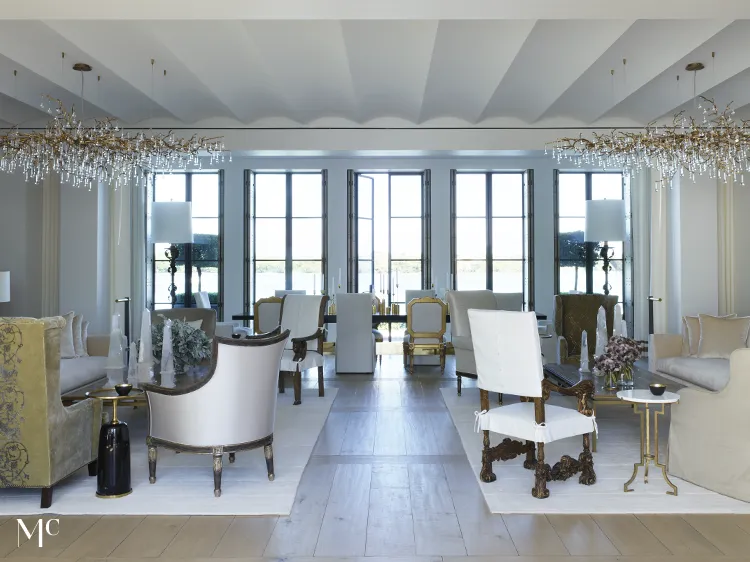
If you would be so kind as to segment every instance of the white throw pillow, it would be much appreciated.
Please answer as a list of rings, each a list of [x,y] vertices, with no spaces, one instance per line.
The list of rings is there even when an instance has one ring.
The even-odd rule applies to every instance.
[[[83,352],[82,356],[87,357],[89,356],[87,345],[88,333],[89,321],[83,320],[81,326],[81,336],[83,348]]]
[[[726,318],[718,318],[707,315],[699,315],[699,319],[701,334],[698,354],[698,358],[719,358],[728,359],[732,352],[738,349],[745,348],[750,328],[750,317]]]
[[[185,320],[186,323],[195,329],[201,329],[202,325],[202,320],[189,321]]]
[[[65,320],[65,327],[61,330],[60,349],[60,358],[72,358],[76,356],[75,346],[74,345],[73,326],[75,313],[72,311],[62,316]]]
[[[73,333],[73,339],[75,354],[78,358],[84,356],[84,348],[82,338],[82,324],[83,318],[81,314],[75,314],[73,321],[73,325],[72,329]]]
[[[697,356],[701,338],[701,329],[698,315],[694,316],[683,316],[683,345],[682,356]],[[736,318],[736,314],[721,316],[710,316],[713,318],[725,319],[732,318]]]

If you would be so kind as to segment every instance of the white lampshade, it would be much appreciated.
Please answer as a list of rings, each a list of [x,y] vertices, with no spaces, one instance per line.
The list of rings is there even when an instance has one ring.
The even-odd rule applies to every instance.
[[[187,243],[193,243],[192,208],[190,202],[154,202],[152,207],[151,224],[151,238],[153,243],[168,243],[172,244]]]
[[[6,271],[0,271],[0,302],[10,302],[10,272]]]
[[[584,240],[588,242],[621,241],[624,239],[625,231],[625,202],[622,200],[592,200],[586,201],[585,210],[585,227]]]

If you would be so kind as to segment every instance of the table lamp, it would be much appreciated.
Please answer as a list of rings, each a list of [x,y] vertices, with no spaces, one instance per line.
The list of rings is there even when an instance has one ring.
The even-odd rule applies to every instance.
[[[611,256],[608,241],[623,241],[625,233],[625,200],[605,200],[592,200],[586,201],[585,210],[585,223],[584,242],[604,242],[599,255],[604,262],[602,268],[605,274],[605,282],[603,288],[604,294],[608,296],[610,287],[608,280]]]
[[[179,256],[179,248],[176,244],[193,243],[192,207],[190,202],[154,202],[152,207],[151,222],[151,237],[153,243],[166,243],[171,245],[165,251],[165,255],[169,261],[168,271],[171,275],[171,282],[169,290],[172,307],[176,304],[176,287],[174,280],[177,266],[176,262]]]
[[[10,302],[10,271],[0,271],[0,302]]]

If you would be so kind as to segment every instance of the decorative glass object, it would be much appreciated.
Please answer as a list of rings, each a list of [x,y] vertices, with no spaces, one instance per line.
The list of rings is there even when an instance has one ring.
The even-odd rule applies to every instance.
[[[584,373],[590,372],[589,367],[589,357],[587,332],[582,330],[581,339],[581,354],[580,365],[579,372]]]
[[[634,387],[633,374],[633,368],[632,364],[627,364],[623,366],[620,375],[620,380],[619,385],[621,389],[631,389]]]
[[[607,341],[608,341],[606,321],[606,314],[602,305],[597,312],[597,323],[595,349],[595,357],[599,357],[604,354]]]
[[[123,335],[120,326],[120,318],[119,314],[113,314],[111,321],[111,325],[110,340],[108,356],[106,365],[106,369],[121,369],[125,366],[124,361]]]
[[[175,372],[172,338],[172,333],[171,329],[172,325],[172,320],[166,319],[163,326],[161,346],[161,363],[160,365],[162,374],[169,374]]]
[[[144,363],[149,365],[153,363],[152,331],[151,330],[151,312],[147,309],[143,309],[142,316],[138,360],[139,363]]]

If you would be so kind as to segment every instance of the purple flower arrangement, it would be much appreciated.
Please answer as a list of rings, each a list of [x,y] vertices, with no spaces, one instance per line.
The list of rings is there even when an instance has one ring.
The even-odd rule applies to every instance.
[[[629,370],[635,361],[640,358],[641,353],[637,343],[632,339],[621,336],[613,336],[609,341],[605,349],[605,353],[595,358],[594,364],[594,368],[603,373],[611,373]]]

